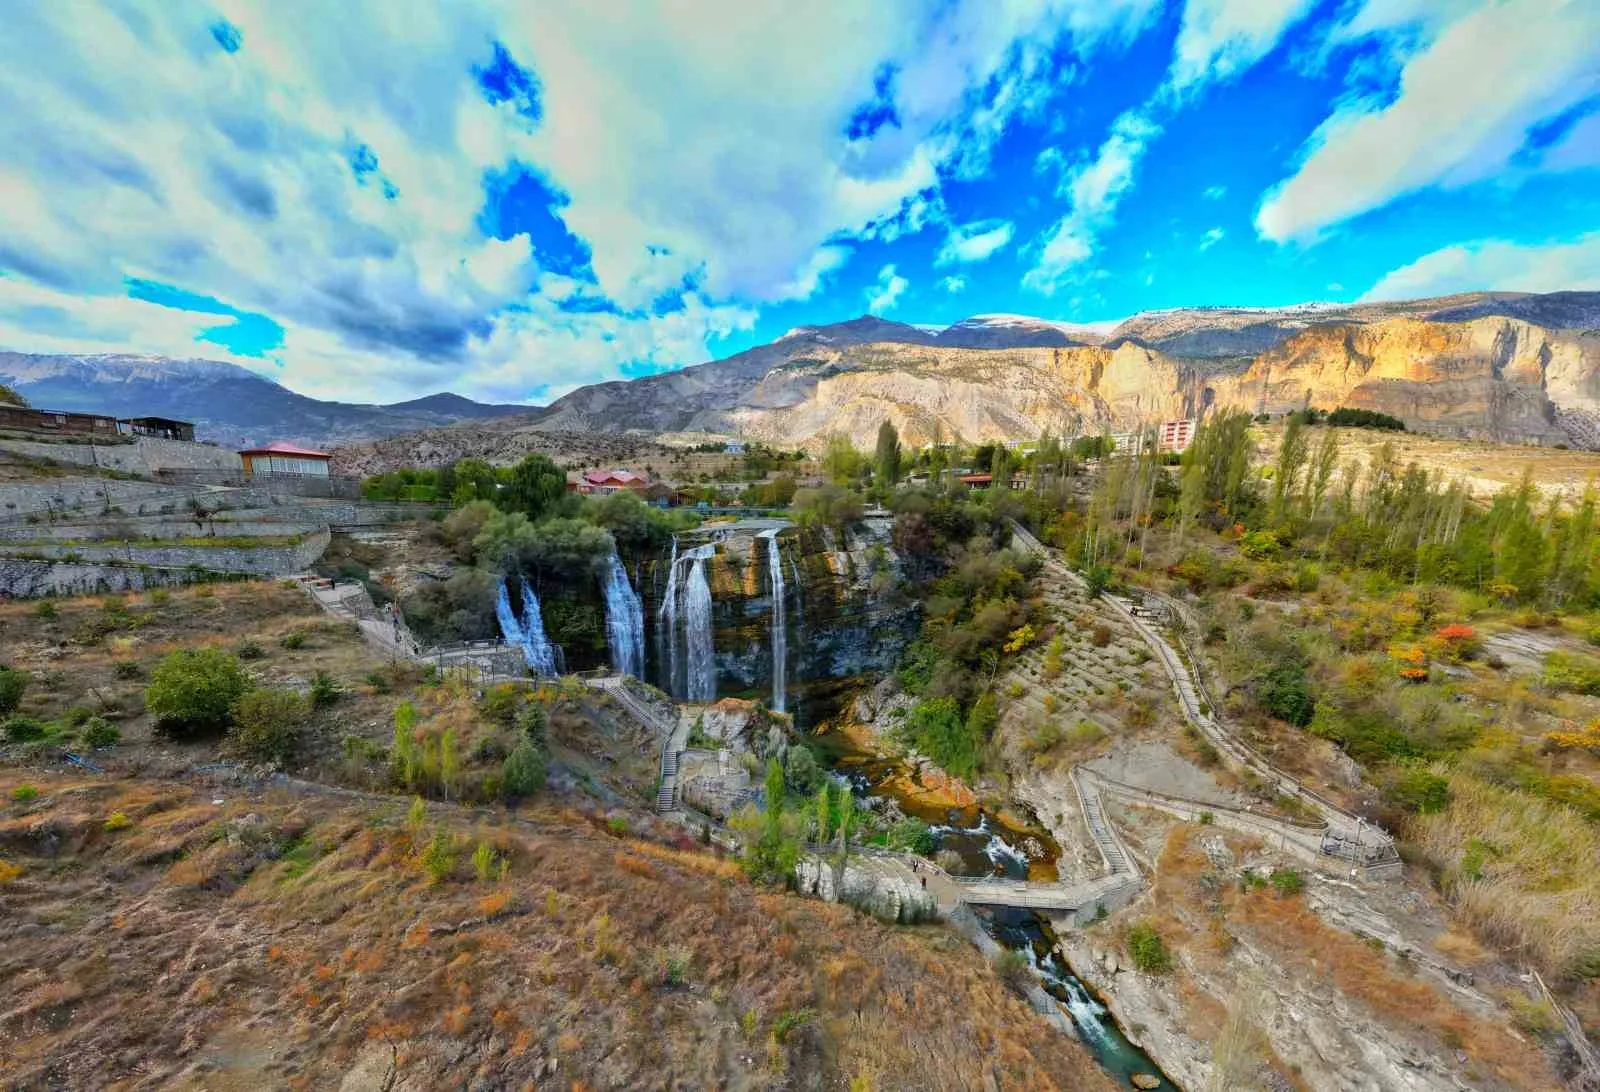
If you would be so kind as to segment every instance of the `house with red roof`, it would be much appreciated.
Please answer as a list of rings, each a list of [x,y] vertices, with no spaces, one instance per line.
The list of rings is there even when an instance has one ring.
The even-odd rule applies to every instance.
[[[274,443],[262,447],[239,451],[245,475],[285,475],[327,478],[330,474],[331,454],[317,451],[286,443]]]
[[[604,469],[583,472],[572,486],[576,492],[586,495],[606,495],[625,490],[642,494],[652,485],[648,475],[641,474],[628,470]]]

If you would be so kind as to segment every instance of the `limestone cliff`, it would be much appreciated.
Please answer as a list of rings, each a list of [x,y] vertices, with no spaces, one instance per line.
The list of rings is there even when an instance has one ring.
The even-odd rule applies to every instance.
[[[1241,374],[1214,376],[1207,382],[1210,402],[1277,414],[1311,404],[1322,408],[1350,406],[1390,413],[1420,431],[1478,439],[1588,446],[1600,432],[1600,338],[1593,332],[1555,331],[1516,319],[1489,317],[1454,323],[1395,318],[1372,324],[1333,323],[1309,328],[1257,356]]]
[[[939,331],[871,318],[794,329],[777,340],[720,360],[654,376],[581,388],[521,421],[438,430],[426,437],[427,449],[507,461],[557,435],[590,437],[671,433],[741,434],[785,447],[821,448],[830,434],[842,433],[869,449],[883,420],[893,421],[907,443],[1033,439],[1047,428],[1065,434],[1122,430],[1227,405],[1264,412],[1352,406],[1393,414],[1414,430],[1465,439],[1600,448],[1600,292],[1546,294],[1475,293],[1430,300],[1344,305],[1315,304],[1276,309],[1206,308],[1144,313],[1107,328],[1070,326],[1017,316],[977,316]]]
[[[1067,434],[1131,428],[1224,405],[1275,413],[1310,405],[1324,409],[1352,406],[1393,414],[1416,430],[1472,439],[1600,447],[1600,292],[1546,294],[1477,293],[1432,300],[1264,309],[1193,309],[1140,314],[1109,329],[1071,328],[1010,315],[973,318],[939,332],[867,318],[831,326],[805,327],[728,359],[630,383],[582,389],[550,406],[535,428],[735,431],[782,446],[820,447],[829,434],[842,433],[868,448],[884,419],[894,423],[908,443],[921,444],[937,436],[970,442],[1035,438],[1044,428]]]

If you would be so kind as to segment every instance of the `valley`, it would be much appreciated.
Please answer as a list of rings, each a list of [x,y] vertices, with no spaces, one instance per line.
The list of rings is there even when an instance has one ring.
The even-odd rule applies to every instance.
[[[315,557],[250,579],[191,571],[168,587],[138,556],[169,548],[112,527],[177,525],[195,487],[84,477],[19,459],[1,489],[22,535],[84,553],[71,559],[10,547],[19,574],[73,569],[75,585],[16,584],[1,612],[3,720],[6,937],[61,952],[56,973],[21,953],[0,968],[20,998],[4,1025],[22,1049],[6,1079],[78,1083],[77,1056],[109,1057],[131,1086],[338,1080],[352,1088],[429,1087],[463,1061],[485,1082],[958,1089],[988,1073],[997,1087],[1583,1089],[1593,1075],[1582,1030],[1599,1017],[1600,902],[1582,862],[1600,849],[1592,644],[1593,493],[1562,487],[1593,457],[1217,410],[1177,460],[1155,446],[909,451],[886,421],[871,454],[832,447],[788,503],[743,516],[647,505],[629,490],[583,497],[550,458],[531,452],[507,468],[414,468],[408,481],[448,502],[296,498],[291,482],[209,487],[193,550],[216,521],[258,533],[294,525]],[[82,1000],[108,990],[107,966],[132,988],[175,990],[187,1013],[169,1063],[138,1071],[132,1046],[156,1033],[137,1021],[93,1019]],[[79,512],[70,543],[43,505],[76,490],[123,513]],[[85,577],[98,526],[131,560]],[[981,464],[1018,488],[968,488],[948,467]],[[183,977],[141,977],[185,953]],[[718,451],[722,475],[755,465]]]

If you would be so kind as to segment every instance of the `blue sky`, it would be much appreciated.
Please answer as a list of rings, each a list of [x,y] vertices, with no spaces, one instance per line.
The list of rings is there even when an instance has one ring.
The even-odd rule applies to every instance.
[[[234,360],[317,397],[387,401],[448,389],[487,400],[542,401],[588,382],[636,376],[727,355],[802,325],[873,314],[938,325],[993,311],[1091,323],[1154,308],[1411,297],[1472,289],[1600,288],[1600,6],[1586,0],[927,0],[657,3],[467,0],[445,6],[388,0],[134,3],[11,6],[0,61],[0,347],[25,351],[154,353]]]

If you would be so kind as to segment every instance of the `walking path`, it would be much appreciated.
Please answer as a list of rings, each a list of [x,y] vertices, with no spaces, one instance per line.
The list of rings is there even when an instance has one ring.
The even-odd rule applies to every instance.
[[[1140,636],[1167,673],[1185,719],[1233,766],[1248,771],[1282,794],[1301,801],[1317,814],[1319,821],[1311,826],[1125,785],[1078,767],[1073,774],[1081,798],[1085,793],[1082,772],[1118,798],[1176,814],[1208,812],[1215,818],[1229,816],[1229,825],[1246,826],[1276,838],[1282,847],[1309,848],[1310,854],[1346,860],[1373,878],[1398,877],[1403,869],[1392,837],[1380,828],[1345,810],[1273,765],[1238,738],[1213,713],[1217,706],[1204,689],[1200,658],[1192,653],[1183,634],[1190,615],[1180,604],[1158,593],[1145,591],[1144,600],[1158,604],[1164,614],[1179,620],[1173,631],[1183,650],[1183,656],[1148,619],[1145,606],[1108,593],[1099,597]],[[1051,574],[1085,589],[1088,583],[1019,523],[1012,522],[1013,540],[1040,557]]]

